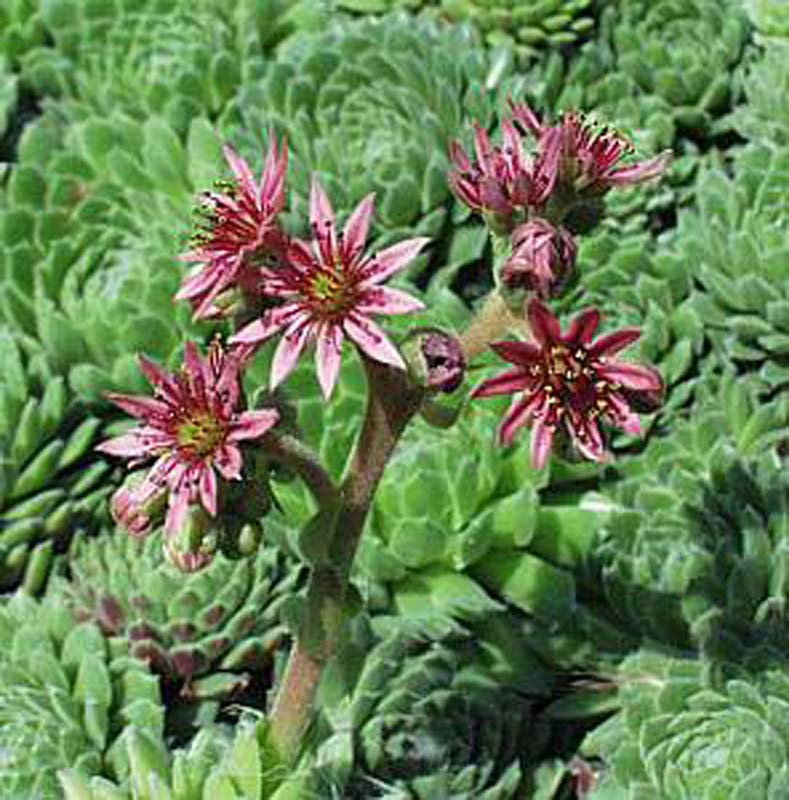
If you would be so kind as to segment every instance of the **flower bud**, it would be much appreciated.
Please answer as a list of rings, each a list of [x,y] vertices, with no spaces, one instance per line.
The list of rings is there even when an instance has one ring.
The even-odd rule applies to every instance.
[[[217,537],[214,528],[214,521],[201,505],[193,504],[188,506],[179,529],[172,535],[165,536],[164,545],[164,554],[169,563],[182,571],[192,572],[200,569],[211,561],[217,548]]]
[[[115,523],[133,537],[142,538],[150,533],[154,525],[159,524],[163,518],[167,495],[166,489],[145,481],[145,471],[129,474],[121,487],[116,490],[110,501],[110,512]]]
[[[577,249],[571,234],[561,226],[555,227],[545,220],[538,218],[519,226],[513,233],[511,239],[512,247],[511,254],[501,269],[500,281],[503,291],[517,301],[516,305],[521,308],[524,292],[535,292],[542,300],[555,296],[570,274],[574,265]]]
[[[404,344],[402,350],[409,368],[409,373],[417,384],[430,390],[451,393],[460,386],[463,381],[465,372],[465,360],[458,338],[435,328],[421,328],[412,332]]]

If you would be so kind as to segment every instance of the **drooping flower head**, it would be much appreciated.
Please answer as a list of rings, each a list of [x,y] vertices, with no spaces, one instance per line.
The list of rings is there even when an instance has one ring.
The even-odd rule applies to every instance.
[[[618,361],[613,356],[640,337],[640,332],[634,328],[621,329],[592,341],[601,317],[596,309],[587,309],[573,319],[565,334],[561,332],[558,321],[547,307],[535,298],[529,302],[527,313],[534,341],[503,341],[490,344],[497,354],[514,365],[513,369],[481,383],[472,393],[472,398],[514,393],[516,395],[500,426],[499,437],[502,444],[509,444],[520,427],[531,426],[531,462],[536,469],[544,466],[557,433],[565,434],[585,458],[603,462],[606,457],[603,437],[600,427],[601,420],[634,435],[641,431],[636,410],[654,409],[663,391],[663,383],[658,373],[650,367]]]
[[[220,311],[213,303],[221,293],[233,286],[254,292],[258,282],[258,265],[278,255],[284,243],[284,237],[277,223],[277,216],[284,204],[287,161],[287,145],[284,139],[280,149],[273,135],[259,183],[255,182],[248,164],[229,146],[223,147],[224,155],[234,175],[234,181],[225,184],[225,191],[208,191],[201,195],[203,224],[195,237],[194,249],[181,256],[181,260],[198,264],[197,272],[185,279],[175,298],[189,301],[197,318],[216,316]]]
[[[405,365],[399,352],[370,317],[374,314],[390,315],[411,312],[423,308],[422,303],[404,292],[379,285],[411,261],[429,240],[425,238],[408,239],[383,250],[376,255],[364,255],[364,248],[373,209],[373,198],[370,194],[358,204],[338,236],[331,204],[317,180],[313,179],[310,200],[310,223],[314,235],[311,243],[295,239],[291,241],[284,264],[276,268],[262,270],[261,291],[267,296],[280,299],[282,304],[266,310],[261,318],[249,324],[232,338],[230,342],[256,344],[282,334],[273,359],[270,382],[273,389],[289,374],[307,344],[315,342],[318,378],[325,399],[331,395],[339,371],[343,338],[349,337],[366,357],[405,370]]]
[[[512,115],[515,122],[537,139],[540,157],[547,170],[556,171],[558,184],[565,189],[589,195],[599,195],[614,187],[633,185],[661,176],[670,162],[670,152],[666,151],[648,160],[628,164],[621,161],[633,152],[633,146],[624,136],[608,127],[596,126],[579,112],[566,112],[558,125],[551,126],[542,124],[531,108],[525,104],[511,104]]]
[[[541,158],[533,162],[524,153],[521,135],[509,119],[503,118],[502,123],[502,146],[493,146],[485,130],[475,124],[473,163],[458,142],[450,142],[449,153],[453,166],[448,176],[449,186],[458,199],[475,211],[493,216],[504,230],[513,226],[513,216],[524,212],[530,206],[540,206],[552,191],[555,174],[545,169]]]
[[[178,534],[190,505],[200,505],[210,515],[216,515],[218,494],[217,475],[227,480],[239,479],[243,462],[239,442],[260,437],[277,422],[278,412],[272,409],[239,411],[240,394],[239,373],[250,352],[249,348],[235,348],[227,351],[216,341],[210,346],[207,357],[201,357],[194,343],[186,343],[183,368],[175,373],[168,373],[144,357],[139,358],[141,370],[154,389],[153,397],[110,393],[108,397],[116,405],[142,422],[139,426],[98,446],[99,451],[131,460],[132,465],[156,459],[143,481],[130,492],[125,488],[118,490],[125,493],[114,504],[121,513],[118,522],[133,521],[132,532],[143,536],[149,529],[147,521],[130,512],[135,508],[142,508],[165,489],[168,495],[168,508],[164,531],[170,536]]]
[[[545,299],[555,295],[572,271],[576,257],[577,249],[571,234],[561,226],[555,226],[538,217],[517,227],[513,232],[511,239],[511,255],[502,266],[500,277],[502,287],[509,292],[517,292],[523,290],[536,292],[539,297]]]

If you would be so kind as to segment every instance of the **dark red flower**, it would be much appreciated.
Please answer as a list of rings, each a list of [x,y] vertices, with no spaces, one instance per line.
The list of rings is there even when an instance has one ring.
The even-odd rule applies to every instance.
[[[475,124],[474,147],[475,158],[473,162],[457,141],[450,144],[449,153],[453,166],[448,176],[448,183],[454,194],[474,211],[493,214],[506,219],[519,210],[524,210],[529,206],[542,204],[551,192],[555,176],[544,171],[539,160],[534,162],[524,154],[521,135],[506,117],[502,122],[502,146],[493,146],[485,130]]]
[[[633,152],[633,146],[624,136],[607,127],[595,126],[579,112],[566,112],[558,125],[544,125],[527,104],[511,104],[513,120],[538,140],[538,158],[545,173],[555,172],[557,180],[563,187],[588,194],[601,194],[613,187],[633,185],[661,176],[670,161],[671,154],[668,150],[646,161],[623,164],[622,159]]]
[[[533,298],[526,309],[535,342],[505,341],[490,344],[497,354],[514,365],[513,369],[481,383],[472,393],[472,398],[517,393],[501,424],[499,433],[502,444],[509,444],[520,427],[532,427],[531,460],[535,469],[544,466],[558,431],[564,432],[583,456],[595,461],[603,461],[606,457],[603,437],[599,425],[600,419],[631,434],[640,433],[640,422],[634,410],[634,398],[648,397],[650,407],[663,390],[662,380],[654,368],[618,361],[613,356],[639,338],[640,330],[633,328],[622,329],[592,341],[600,320],[597,309],[586,309],[572,320],[566,333],[562,334],[557,319],[545,305]]]

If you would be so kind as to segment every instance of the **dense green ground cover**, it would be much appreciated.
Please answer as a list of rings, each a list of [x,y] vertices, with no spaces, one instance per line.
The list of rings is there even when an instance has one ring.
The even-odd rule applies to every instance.
[[[789,794],[789,13],[781,0],[354,0],[0,0],[0,590],[0,797],[149,800],[328,798],[593,798],[597,800],[780,800]],[[162,560],[158,533],[139,543],[114,530],[106,505],[124,471],[93,448],[123,423],[103,392],[146,390],[135,363],[138,352],[175,368],[186,336],[208,342],[222,324],[198,326],[172,298],[186,271],[176,256],[187,248],[196,194],[227,174],[220,145],[229,141],[259,172],[269,130],[286,136],[292,153],[285,218],[295,228],[304,214],[311,173],[318,173],[340,217],[375,190],[378,210],[371,237],[378,248],[405,236],[430,236],[432,245],[397,282],[429,306],[417,320],[462,330],[491,280],[492,253],[482,225],[448,191],[448,140],[468,140],[471,120],[494,130],[508,95],[549,114],[579,108],[627,133],[642,158],[669,147],[675,156],[664,179],[611,194],[602,220],[580,239],[576,279],[557,304],[563,318],[595,303],[609,328],[642,326],[638,355],[661,370],[667,401],[640,438],[619,434],[609,443],[616,458],[605,466],[553,460],[542,472],[529,468],[527,435],[504,450],[493,439],[502,404],[465,404],[450,431],[415,422],[400,443],[376,496],[353,573],[359,610],[320,691],[320,714],[298,767],[285,769],[266,745],[264,711],[288,653],[294,605],[306,582],[299,531],[314,510],[301,483],[272,473],[274,504],[258,552],[235,561],[222,554],[200,573],[180,574]],[[339,477],[361,418],[364,380],[358,361],[347,357],[331,402],[322,401],[311,363],[302,363],[283,386],[301,434]],[[259,361],[246,376],[250,395],[265,386],[268,365]],[[491,370],[487,364],[468,377],[461,395]],[[388,328],[395,338],[414,317]]]

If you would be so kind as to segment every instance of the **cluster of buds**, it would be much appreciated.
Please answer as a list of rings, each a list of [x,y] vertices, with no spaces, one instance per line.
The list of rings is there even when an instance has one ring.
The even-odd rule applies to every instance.
[[[608,128],[599,129],[578,113],[566,113],[556,125],[544,125],[528,105],[510,103],[511,117],[501,120],[502,146],[492,145],[486,131],[477,125],[474,132],[474,160],[455,142],[450,144],[449,152],[453,167],[449,175],[449,185],[460,201],[483,216],[494,235],[509,237],[509,256],[500,266],[497,278],[513,306],[522,307],[527,293],[536,293],[543,300],[556,296],[574,268],[576,248],[567,220],[578,207],[597,199],[611,188],[636,184],[661,175],[670,157],[665,153],[643,162],[622,165],[621,159],[632,151],[632,146],[624,137]],[[525,143],[526,136],[534,141],[534,152],[528,154]]]
[[[516,395],[500,426],[500,441],[507,445],[521,426],[531,427],[531,458],[534,468],[543,467],[552,448],[600,462],[607,458],[601,422],[634,434],[641,430],[636,412],[654,411],[662,400],[663,382],[656,370],[615,360],[611,357],[639,337],[637,329],[622,330],[591,341],[601,318],[596,308],[580,312],[564,334],[545,302],[559,293],[574,269],[578,249],[567,221],[580,206],[596,201],[612,188],[636,184],[660,176],[669,162],[668,152],[642,162],[621,163],[633,148],[624,137],[607,128],[597,128],[577,113],[565,113],[556,125],[545,125],[527,105],[510,103],[511,117],[501,120],[502,146],[493,146],[485,130],[475,125],[473,160],[457,142],[449,145],[453,167],[448,180],[457,198],[484,217],[492,233],[503,251],[495,266],[498,291],[511,313],[526,321],[533,341],[492,341],[491,348],[514,368],[477,386],[472,397],[506,394]],[[534,142],[534,152],[527,153],[524,143],[527,136]]]

